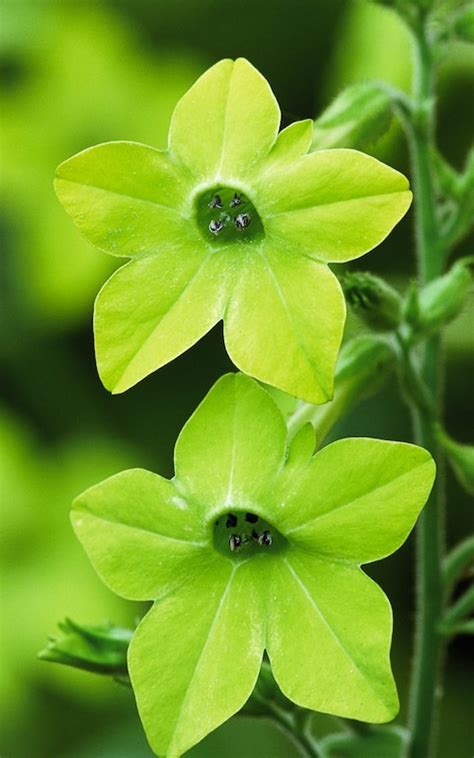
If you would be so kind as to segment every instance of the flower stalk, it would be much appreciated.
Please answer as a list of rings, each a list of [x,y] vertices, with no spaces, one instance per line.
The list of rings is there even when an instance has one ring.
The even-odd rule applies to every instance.
[[[409,726],[411,738],[407,750],[408,758],[426,758],[432,751],[441,653],[441,639],[438,630],[443,608],[443,594],[442,571],[444,502],[441,451],[434,434],[431,419],[424,408],[412,402],[411,409],[416,442],[431,451],[438,464],[438,479],[417,525],[417,605],[415,650],[412,676]],[[407,122],[415,186],[415,223],[419,280],[422,286],[443,274],[443,258],[438,241],[438,221],[436,209],[433,170],[430,157],[434,128],[434,84],[433,57],[428,25],[428,14],[421,9],[412,28],[415,65],[413,95],[415,106],[415,120]],[[439,335],[429,337],[422,346],[421,376],[433,399],[435,415],[439,416],[440,397],[442,384],[441,369],[441,345]]]

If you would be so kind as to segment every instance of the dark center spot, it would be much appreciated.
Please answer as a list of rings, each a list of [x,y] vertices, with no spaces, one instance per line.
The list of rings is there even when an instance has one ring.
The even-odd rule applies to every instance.
[[[209,243],[222,245],[232,242],[249,242],[261,239],[264,235],[263,224],[255,207],[249,198],[242,192],[234,188],[218,186],[203,192],[196,200],[195,207],[197,223],[202,234]]]
[[[252,512],[234,510],[223,514],[214,522],[214,546],[222,554],[236,559],[247,558],[254,554],[261,554],[281,552],[287,545],[287,540],[273,525]]]

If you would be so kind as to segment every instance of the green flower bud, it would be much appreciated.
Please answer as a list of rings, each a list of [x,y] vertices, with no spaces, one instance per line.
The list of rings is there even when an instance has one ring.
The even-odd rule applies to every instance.
[[[405,306],[405,314],[409,322],[419,334],[426,334],[437,330],[455,318],[461,311],[464,306],[472,280],[469,264],[473,262],[474,258],[464,258],[457,261],[445,275],[437,278],[424,287],[418,294],[418,310],[416,314],[413,302]]]
[[[474,495],[474,446],[459,443],[454,440],[439,426],[436,431],[436,435],[439,442],[447,454],[448,459],[459,482],[468,493]]]
[[[362,148],[368,144],[375,142],[389,127],[392,115],[390,94],[385,86],[379,83],[370,81],[352,85],[341,92],[315,122],[313,135],[312,150],[341,147]]]
[[[97,673],[110,675],[116,677],[127,677],[127,650],[133,631],[108,624],[93,626],[81,626],[68,619],[57,625],[63,634],[60,638],[50,638],[47,647],[37,655],[40,659],[65,665]]]
[[[420,322],[419,284],[413,280],[409,286],[405,301],[403,305],[403,315],[406,322],[417,329]]]
[[[457,37],[461,40],[469,43],[474,44],[474,6],[469,2],[457,15],[453,25],[453,29]]]
[[[353,272],[345,275],[342,281],[342,286],[346,299],[356,314],[362,318],[374,331],[388,331],[397,328],[401,319],[401,298],[397,291],[380,278],[366,272]]]
[[[376,392],[390,373],[395,363],[395,353],[388,341],[380,336],[366,334],[351,340],[342,347],[336,366],[334,398],[324,405],[312,405],[300,400],[288,421],[291,438],[294,434],[294,429],[301,428],[304,422],[311,422],[315,429],[319,446],[336,422],[360,401]]]

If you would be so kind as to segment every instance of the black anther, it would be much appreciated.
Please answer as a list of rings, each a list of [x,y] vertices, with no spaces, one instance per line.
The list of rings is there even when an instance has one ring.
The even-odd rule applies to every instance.
[[[235,225],[238,230],[241,231],[248,227],[251,222],[251,218],[249,214],[245,213],[242,213],[235,217],[234,222]]]
[[[219,209],[223,207],[223,204],[221,198],[218,194],[216,194],[208,205],[208,207],[213,208],[217,208]]]
[[[214,234],[217,235],[221,232],[224,227],[224,223],[221,220],[217,219],[216,220],[212,220],[209,225],[209,231]]]
[[[256,523],[258,520],[258,516],[252,513],[246,513],[245,516],[245,520],[250,523]]]
[[[233,514],[229,513],[226,520],[226,527],[229,528],[233,528],[237,525],[238,521],[237,517]]]
[[[234,534],[233,533],[229,539],[229,546],[231,551],[233,552],[238,551],[241,545],[241,537],[238,535]]]
[[[270,532],[266,530],[260,534],[258,538],[258,543],[263,546],[271,546],[272,544],[272,538]]]
[[[240,197],[237,193],[234,193],[234,196],[230,203],[230,206],[231,208],[239,206],[242,202],[241,198]]]

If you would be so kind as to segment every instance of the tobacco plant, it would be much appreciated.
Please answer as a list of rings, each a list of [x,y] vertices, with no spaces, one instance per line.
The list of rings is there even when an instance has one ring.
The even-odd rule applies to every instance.
[[[280,132],[280,110],[268,83],[246,59],[220,61],[205,73],[179,102],[172,117],[167,151],[131,142],[113,142],[89,148],[59,165],[55,184],[58,197],[83,235],[102,251],[129,259],[104,285],[95,302],[94,329],[98,372],[106,388],[121,393],[183,352],[222,319],[227,352],[240,372],[220,378],[182,429],[175,447],[175,476],[170,480],[142,469],[127,470],[92,487],[74,501],[72,524],[100,578],[116,593],[131,600],[154,602],[135,630],[62,622],[61,633],[40,655],[46,659],[112,676],[133,688],[146,736],[157,755],[178,757],[236,712],[268,717],[289,734],[303,756],[388,755],[424,758],[432,753],[442,650],[453,635],[472,632],[473,587],[452,602],[453,591],[474,556],[473,537],[444,555],[442,534],[443,512],[442,471],[444,451],[465,489],[474,488],[474,449],[455,442],[444,429],[441,413],[442,327],[462,309],[471,281],[471,258],[447,262],[453,247],[468,233],[474,212],[474,153],[469,154],[464,172],[457,173],[440,154],[435,144],[436,64],[453,35],[472,39],[472,6],[455,7],[426,0],[389,1],[412,32],[415,70],[411,97],[377,81],[349,87],[318,119],[296,122]],[[392,621],[390,602],[360,566],[391,554],[404,542],[417,520],[417,619],[409,722],[405,728],[373,725],[392,721],[398,711],[398,696],[389,661]],[[405,176],[358,150],[384,132],[395,116],[402,125],[410,146],[414,189],[418,280],[403,295],[369,272],[331,272],[330,264],[351,261],[380,244],[410,207],[412,196]],[[377,389],[394,369],[413,417],[415,444],[363,438],[343,439],[324,446],[327,433],[350,407]],[[311,726],[315,710],[368,726],[320,739]],[[347,302],[367,325],[367,334],[341,344]]]

